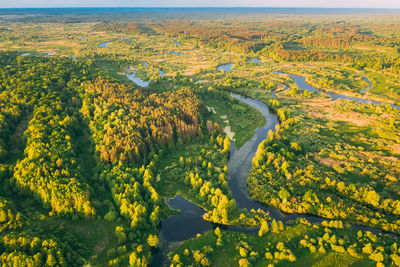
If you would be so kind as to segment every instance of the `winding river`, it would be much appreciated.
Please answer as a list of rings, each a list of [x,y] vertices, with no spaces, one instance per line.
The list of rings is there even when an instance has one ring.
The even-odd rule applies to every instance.
[[[366,82],[370,84],[370,86],[366,88],[361,90],[361,93],[365,93],[369,91],[369,90],[373,88],[373,83],[369,80],[367,76],[361,74],[361,75]]]
[[[257,150],[258,146],[266,137],[269,130],[274,130],[276,125],[279,123],[276,115],[271,113],[268,107],[259,101],[236,94],[230,94],[236,99],[252,106],[262,113],[266,120],[264,126],[257,129],[255,133],[240,149],[236,149],[234,142],[231,142],[231,150],[228,165],[229,186],[233,196],[239,208],[254,209],[260,208],[274,214],[274,218],[285,221],[289,219],[295,219],[297,215],[285,215],[276,209],[269,209],[251,199],[247,192],[246,181],[251,168],[253,158]],[[203,214],[206,212],[201,208],[185,199],[178,194],[175,198],[166,200],[170,208],[180,210],[179,214],[173,215],[163,220],[160,235],[160,245],[158,251],[154,254],[153,259],[152,266],[161,266],[168,262],[166,253],[177,247],[181,242],[194,237],[199,233],[203,233],[219,226],[224,229],[252,234],[258,233],[258,229],[235,226],[223,226],[214,224],[203,220]]]
[[[307,90],[311,92],[322,93],[324,93],[329,96],[334,100],[341,99],[351,100],[367,104],[373,104],[382,105],[383,103],[379,101],[371,100],[363,98],[357,97],[353,97],[339,94],[330,92],[325,92],[321,90],[314,87],[306,82],[306,78],[305,77],[287,73],[276,72],[274,73],[285,75],[291,77],[297,85],[301,90]],[[371,84],[371,86],[360,91],[365,92],[371,89],[373,85],[372,84],[368,79],[368,78],[364,76],[362,76],[368,80],[365,80]],[[390,104],[391,107],[398,109],[400,109],[400,105]]]
[[[98,44],[98,46],[103,48],[107,47],[111,47],[107,45],[113,41],[109,41],[107,42],[106,42]]]
[[[229,186],[233,198],[240,209],[255,210],[260,209],[267,211],[272,219],[280,220],[284,222],[298,218],[305,218],[311,223],[316,224],[328,219],[306,214],[286,214],[275,208],[265,206],[253,200],[249,195],[247,189],[247,178],[252,166],[252,160],[260,143],[264,140],[270,130],[274,131],[276,126],[279,122],[277,116],[271,112],[269,108],[263,103],[254,99],[237,94],[231,93],[232,97],[257,109],[266,119],[264,126],[258,128],[253,136],[239,149],[235,148],[235,143],[231,141],[231,150],[228,165]],[[162,266],[168,263],[167,253],[178,248],[180,244],[186,240],[194,237],[199,233],[203,233],[213,229],[218,226],[223,229],[251,234],[256,234],[259,229],[234,226],[223,226],[214,224],[203,219],[204,210],[198,206],[190,202],[178,194],[175,198],[166,200],[167,204],[173,209],[180,210],[180,213],[165,218],[162,222],[159,247],[153,255],[151,266]],[[308,90],[311,92],[321,93],[322,91],[308,84],[304,77],[286,73],[277,73],[292,77],[299,88],[303,90]],[[381,104],[380,102],[354,97],[350,97],[333,93],[325,93],[335,100],[342,99],[353,100],[359,102],[373,104]],[[367,230],[376,234],[385,232],[378,229],[355,225],[351,225],[352,229]],[[227,69],[231,70],[231,64],[226,64],[223,69]],[[399,109],[400,107],[395,105],[390,106]]]
[[[150,81],[145,81],[140,78],[136,76],[136,71],[132,72],[134,73],[130,73],[126,74],[127,78],[136,84],[142,87],[148,87]],[[159,68],[157,68],[158,72],[161,77],[165,76],[165,71]],[[148,62],[142,62],[142,65],[147,66],[149,65]]]
[[[233,198],[240,209],[255,210],[260,209],[267,211],[272,219],[280,220],[284,222],[298,218],[306,218],[311,224],[319,223],[327,219],[307,214],[286,214],[275,208],[265,206],[255,201],[248,195],[247,186],[247,178],[252,166],[252,160],[260,143],[264,141],[269,131],[274,131],[276,126],[279,122],[277,116],[271,112],[269,108],[263,103],[254,99],[237,94],[231,93],[232,97],[242,102],[255,108],[263,115],[266,120],[265,124],[256,130],[253,136],[239,149],[237,149],[234,142],[231,142],[231,150],[228,165],[229,186]],[[159,238],[159,247],[153,255],[151,266],[162,266],[168,263],[167,253],[177,248],[184,241],[194,237],[199,233],[203,233],[213,229],[218,226],[222,229],[250,234],[257,234],[258,228],[219,225],[203,220],[204,210],[177,194],[175,198],[165,200],[171,209],[181,210],[180,213],[167,217],[162,221],[161,230]],[[341,99],[345,99],[368,104],[383,104],[380,102],[357,97],[352,97],[329,92],[325,92],[308,84],[305,77],[287,73],[275,72],[278,74],[290,76],[301,90],[307,90],[311,92],[324,93],[329,96],[334,100]],[[135,72],[131,74],[126,74],[128,78],[137,84],[144,87],[148,86],[148,82],[142,80],[135,76]],[[351,225],[353,229],[367,230],[376,234],[385,232],[377,229],[355,225]],[[233,71],[232,64],[218,66],[218,70],[229,71]],[[364,93],[371,89],[373,85],[367,77],[363,76],[371,86],[361,91]],[[165,72],[158,68],[160,76],[164,76]],[[101,47],[108,47],[107,42],[98,45]],[[400,106],[391,104],[393,108],[400,109]],[[271,95],[275,98],[275,93]],[[398,237],[394,234],[390,234],[393,236]],[[23,54],[24,57],[29,54]],[[260,61],[251,61],[255,63]]]

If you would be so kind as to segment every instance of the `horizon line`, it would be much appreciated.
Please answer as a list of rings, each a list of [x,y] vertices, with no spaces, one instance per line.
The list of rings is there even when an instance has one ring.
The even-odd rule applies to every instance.
[[[392,7],[332,7],[310,6],[311,7],[285,6],[278,7],[272,6],[227,6],[229,7],[223,6],[98,6],[100,7],[92,6],[45,6],[41,7],[0,7],[0,9],[46,9],[69,8],[78,8],[76,9],[93,8],[99,9],[104,8],[149,8],[153,9],[162,8],[170,9],[179,8],[185,8],[189,9],[194,8],[210,8],[227,9],[232,8],[236,9],[241,8],[250,8],[259,9],[263,8],[280,9],[308,9],[312,8],[321,9],[364,9],[387,10],[400,10],[400,7],[390,8]]]

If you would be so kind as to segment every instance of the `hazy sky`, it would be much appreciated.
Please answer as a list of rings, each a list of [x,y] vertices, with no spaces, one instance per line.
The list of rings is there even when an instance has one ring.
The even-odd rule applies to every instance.
[[[0,0],[0,8],[21,7],[175,7],[179,6],[190,7],[229,7],[227,6],[236,7],[240,6],[257,7],[351,7],[374,8],[400,8],[400,0],[196,0],[192,1],[184,0]]]

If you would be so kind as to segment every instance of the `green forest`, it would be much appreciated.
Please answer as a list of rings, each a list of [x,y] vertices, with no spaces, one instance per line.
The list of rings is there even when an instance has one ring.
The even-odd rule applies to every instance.
[[[308,14],[272,13],[254,10],[236,14],[234,10],[201,11],[147,10],[72,9],[65,13],[58,10],[0,10],[0,266],[269,266],[400,266],[400,170],[400,15],[396,14]]]

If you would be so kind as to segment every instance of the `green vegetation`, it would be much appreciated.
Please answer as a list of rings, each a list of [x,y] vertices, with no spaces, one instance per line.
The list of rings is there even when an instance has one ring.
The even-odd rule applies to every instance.
[[[381,228],[390,231],[398,232],[398,198],[397,183],[399,158],[396,151],[397,144],[400,136],[397,128],[399,111],[390,107],[372,106],[343,100],[335,102],[333,105],[325,100],[294,95],[296,96],[281,96],[280,101],[281,107],[277,112],[281,123],[276,133],[270,133],[266,141],[261,144],[253,161],[253,168],[248,180],[250,194],[259,201],[278,208],[286,212],[311,213],[327,218],[345,219],[355,223]]]
[[[169,198],[173,197],[178,193],[208,211],[203,217],[206,220],[225,225],[231,224],[248,225],[259,225],[260,221],[269,219],[263,211],[253,211],[250,213],[244,210],[240,211],[237,207],[235,201],[232,197],[228,187],[227,174],[228,169],[227,164],[227,160],[230,150],[230,142],[227,136],[224,138],[218,133],[212,124],[208,124],[208,131],[212,134],[209,140],[205,139],[197,143],[192,143],[188,146],[184,146],[179,147],[169,155],[168,159],[158,164],[160,172],[157,176],[158,184],[158,190],[162,196]]]
[[[197,170],[196,164],[200,154],[187,163],[188,171],[195,166],[193,178],[201,181],[186,182],[189,172],[182,181],[184,185],[201,186],[202,182],[198,175],[205,175],[211,181],[192,193],[192,198],[205,202],[209,212],[204,218],[216,222],[225,223],[256,224],[256,220],[266,215],[254,213],[248,219],[243,213],[238,222],[240,213],[230,196],[226,179],[226,164],[230,149],[230,140],[221,133],[221,127],[216,123],[202,119],[207,114],[205,106],[193,92],[186,89],[151,94],[130,85],[113,82],[106,74],[104,79],[96,77],[103,74],[93,65],[61,58],[51,58],[17,57],[10,54],[3,54],[4,67],[2,71],[5,78],[3,97],[4,113],[2,123],[3,132],[2,145],[3,160],[1,178],[5,188],[11,188],[20,194],[36,200],[34,209],[22,206],[23,212],[30,216],[24,227],[24,217],[12,206],[13,200],[19,205],[20,199],[4,191],[6,198],[2,198],[1,229],[8,230],[22,228],[24,232],[43,238],[52,238],[57,242],[64,242],[57,236],[40,232],[47,225],[68,229],[68,235],[76,238],[82,234],[74,228],[89,229],[93,228],[106,234],[108,240],[113,239],[114,248],[100,240],[104,237],[90,234],[79,243],[72,240],[67,248],[57,248],[63,256],[70,247],[88,245],[88,249],[78,252],[79,262],[107,262],[112,265],[119,264],[146,265],[150,262],[151,248],[158,245],[157,233],[161,219],[170,213],[155,187],[155,179],[159,169],[169,154],[179,154],[181,149],[198,140],[211,140],[208,154],[203,153],[204,159],[198,167],[203,170]],[[24,152],[11,149],[11,140],[22,144]],[[81,226],[75,225],[78,216],[89,220]],[[239,118],[247,108],[239,105],[241,113],[232,113],[233,118]],[[59,262],[70,262],[73,258],[59,258]],[[41,80],[42,84],[31,83],[33,79]],[[53,216],[65,218],[61,220],[50,220]],[[17,128],[20,135],[10,135]],[[10,160],[7,155],[18,154]],[[43,262],[35,258],[38,264]],[[252,110],[252,117],[256,112]],[[25,125],[26,129],[19,129]]]
[[[228,131],[233,133],[232,139],[234,140],[236,148],[240,148],[250,137],[254,135],[255,129],[264,125],[266,119],[257,110],[237,100],[218,91],[212,93],[212,91],[202,95],[202,99],[210,111],[211,115],[211,120],[217,122],[222,127],[226,128]]]
[[[384,264],[399,266],[398,246],[396,240],[386,236],[376,235],[370,232],[363,232],[345,228],[340,221],[323,222],[312,226],[305,220],[298,220],[283,227],[274,221],[271,222],[270,230],[257,236],[220,230],[219,228],[209,232],[198,238],[186,241],[178,250],[170,254],[172,266],[185,266],[189,265],[198,266],[298,266],[304,265],[311,266],[384,266]]]
[[[239,16],[226,14],[183,13],[176,18],[173,10],[161,13],[108,10],[88,10],[83,14],[73,10],[68,14],[53,14],[54,10],[31,10],[33,16],[15,11],[17,15],[0,16],[0,227],[0,266],[148,266],[157,247],[164,252],[167,241],[160,234],[161,220],[174,213],[164,201],[179,194],[206,211],[203,219],[219,225],[215,229],[172,247],[177,250],[169,254],[171,266],[374,266],[400,266],[400,253],[396,238],[353,229],[361,225],[395,234],[400,234],[400,111],[386,104],[400,104],[400,71],[398,15],[375,16],[351,15],[331,16],[292,16],[265,14]],[[290,213],[311,214],[330,220],[313,226],[303,219],[284,223],[266,211],[239,209],[229,186],[228,164],[231,154],[231,140],[240,149],[266,121],[260,112],[230,96],[230,91],[251,97],[268,105],[280,122],[258,147],[247,182],[250,197],[262,204]],[[292,73],[306,77],[308,83],[324,91],[384,102],[378,106],[346,100],[333,101],[329,96],[300,90],[291,78],[278,72]],[[124,74],[133,72],[139,78],[150,83],[147,87],[140,87]],[[217,70],[222,64],[233,64],[232,71]],[[365,74],[374,86],[366,92],[361,91],[370,85],[361,76]],[[244,234],[253,230],[259,234]]]

